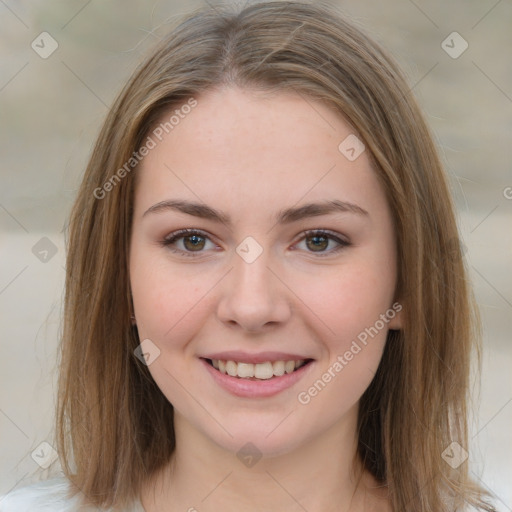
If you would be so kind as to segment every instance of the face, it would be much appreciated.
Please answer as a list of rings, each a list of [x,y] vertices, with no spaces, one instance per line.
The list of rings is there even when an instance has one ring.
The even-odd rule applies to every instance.
[[[145,351],[149,353],[148,370],[175,410],[175,421],[220,447],[235,451],[250,441],[265,455],[286,453],[355,419],[358,402],[378,367],[388,330],[400,328],[401,308],[394,300],[397,267],[393,224],[387,201],[364,150],[356,145],[353,131],[343,118],[324,105],[291,93],[265,94],[228,88],[196,96],[197,106],[187,111],[163,138],[160,130],[151,135],[156,142],[138,169],[130,257],[130,275],[137,329]]]

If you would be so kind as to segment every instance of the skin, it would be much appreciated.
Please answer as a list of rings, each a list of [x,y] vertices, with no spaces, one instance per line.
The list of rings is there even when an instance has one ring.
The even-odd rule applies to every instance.
[[[144,159],[138,176],[130,252],[130,275],[136,321],[141,340],[150,339],[161,353],[148,367],[158,386],[175,408],[176,452],[170,464],[144,487],[141,499],[146,511],[200,510],[333,511],[388,510],[386,494],[366,472],[358,483],[352,464],[356,451],[356,425],[358,402],[378,367],[388,330],[401,328],[401,313],[387,323],[306,406],[298,402],[297,395],[312,386],[352,344],[359,334],[378,320],[393,305],[397,265],[393,223],[389,207],[365,151],[351,162],[338,150],[339,143],[354,132],[339,114],[319,102],[288,92],[271,94],[225,87],[197,96],[198,104]],[[198,357],[224,349],[249,352],[278,351],[303,354],[314,360],[304,377],[288,389],[270,398],[237,398],[217,385]],[[288,224],[276,224],[274,217],[281,209],[335,199],[352,203],[367,211],[367,216],[346,211],[308,217]],[[204,203],[232,217],[232,226],[168,209],[143,214],[154,205],[170,198]],[[162,245],[163,238],[184,227],[207,232],[198,254],[190,240],[181,238],[172,246]],[[260,256],[249,265],[234,249],[249,235],[264,249]],[[304,230],[328,229],[351,244],[335,252],[338,242],[314,239],[304,237]],[[250,441],[263,457],[252,467],[244,466],[235,454]],[[171,251],[171,247],[200,255],[190,257]]]

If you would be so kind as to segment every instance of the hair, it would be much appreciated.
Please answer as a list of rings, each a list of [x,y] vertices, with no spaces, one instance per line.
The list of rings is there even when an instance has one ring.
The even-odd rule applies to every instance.
[[[161,116],[193,97],[200,104],[202,92],[224,87],[237,87],[267,92],[290,92],[327,104],[348,122],[365,144],[373,168],[386,194],[396,230],[397,260],[396,296],[404,306],[404,328],[389,333],[377,374],[359,401],[357,454],[364,468],[387,488],[392,511],[452,511],[469,505],[488,512],[495,509],[487,502],[488,494],[469,478],[467,462],[452,470],[441,455],[453,441],[468,449],[467,421],[471,357],[474,350],[480,362],[481,326],[462,255],[452,199],[432,137],[406,81],[393,59],[356,25],[325,4],[281,1],[250,4],[243,8],[219,7],[198,9],[181,22],[137,69],[117,98],[104,123],[93,150],[70,217],[56,426],[58,449],[65,475],[91,505],[120,508],[136,498],[144,481],[168,463],[175,447],[172,407],[134,352],[140,341],[131,320],[132,308],[128,261],[137,162],[127,166]]]

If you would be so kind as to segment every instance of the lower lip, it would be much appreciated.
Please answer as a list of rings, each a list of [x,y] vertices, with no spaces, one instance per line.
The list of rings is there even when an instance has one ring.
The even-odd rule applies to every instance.
[[[313,361],[311,361],[300,368],[291,373],[263,380],[251,380],[243,378],[233,377],[227,374],[221,373],[205,360],[201,359],[202,362],[217,383],[223,388],[232,394],[236,396],[248,398],[258,398],[271,397],[292,386],[304,376],[309,370],[312,365]]]

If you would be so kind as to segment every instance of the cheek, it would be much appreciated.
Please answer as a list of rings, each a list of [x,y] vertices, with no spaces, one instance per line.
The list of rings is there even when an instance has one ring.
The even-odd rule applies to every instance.
[[[206,313],[204,309],[207,304],[207,293],[214,283],[213,277],[206,274],[176,272],[163,257],[154,257],[150,252],[133,250],[130,268],[130,277],[134,307],[140,339],[147,338],[154,340],[163,346],[173,339],[187,337],[186,328],[200,323],[193,320]]]
[[[392,304],[394,276],[391,272],[385,272],[382,267],[361,262],[340,267],[336,273],[330,272],[328,279],[312,278],[302,285],[308,291],[306,303],[313,313],[325,324],[332,349],[341,350],[361,333],[375,324],[379,319],[381,314],[385,314]]]
[[[390,310],[392,297],[392,276],[382,276],[382,272],[367,266],[359,268],[354,267],[345,270],[330,280],[328,290],[321,294],[321,287],[313,288],[310,296],[312,300],[308,305],[329,329],[322,329],[326,333],[322,340],[326,354],[313,378],[302,388],[297,398],[300,404],[305,405],[314,417],[317,413],[327,424],[336,421],[340,414],[354,406],[371,382],[379,365],[385,345],[389,326],[380,318]]]

